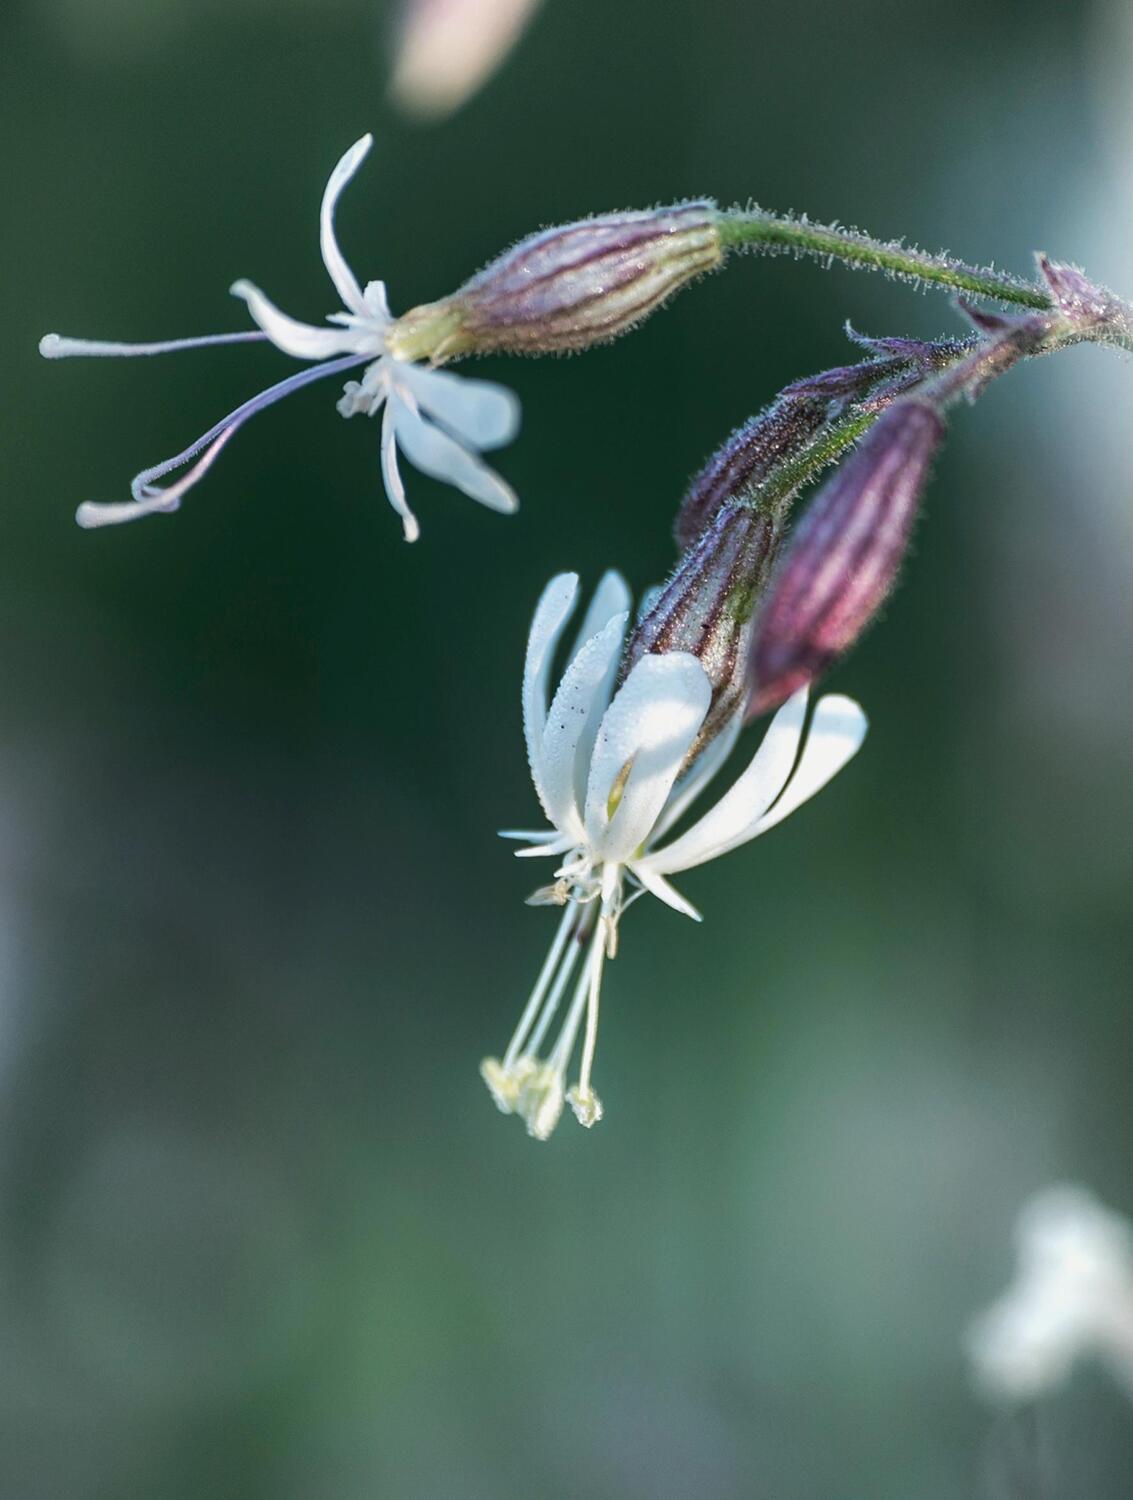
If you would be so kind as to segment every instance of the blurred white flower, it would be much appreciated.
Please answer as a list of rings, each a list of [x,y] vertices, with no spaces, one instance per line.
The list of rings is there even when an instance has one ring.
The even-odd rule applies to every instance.
[[[540,0],[405,0],[395,44],[394,66],[389,88],[392,99],[410,114],[439,119],[452,113],[483,85],[502,63],[534,15]]]
[[[543,592],[530,631],[523,682],[523,716],[531,776],[551,829],[501,835],[528,841],[517,855],[561,857],[554,883],[537,892],[530,903],[565,906],[552,947],[503,1059],[486,1058],[481,1071],[501,1111],[520,1114],[532,1135],[543,1140],[554,1130],[566,1099],[581,1123],[589,1126],[601,1118],[602,1107],[591,1085],[603,963],[616,955],[619,917],[645,890],[695,921],[700,916],[666,877],[713,859],[775,826],[825,785],[854,756],[866,733],[865,715],[853,700],[834,694],[819,699],[806,736],[807,691],[797,692],[774,717],[753,760],[722,798],[680,837],[656,847],[724,763],[742,727],[738,713],[678,782],[711,702],[712,686],[698,659],[690,653],[647,654],[638,660],[615,693],[630,605],[628,587],[613,571],[602,578],[549,709],[547,699],[552,657],[579,594],[576,574],[557,575]],[[581,966],[558,1038],[544,1060],[539,1049],[581,959]],[[578,1083],[567,1093],[565,1078],[584,1013],[586,1024]]]
[[[1022,1209],[1015,1232],[1018,1260],[1016,1278],[1004,1296],[974,1322],[966,1337],[966,1347],[978,1385],[990,1398],[1017,1401],[1031,1400],[1053,1392],[1066,1381],[1079,1358],[1091,1356],[1102,1361],[1133,1396],[1133,1226],[1077,1186],[1058,1186],[1041,1191]]]
[[[261,332],[228,334],[144,344],[124,344],[45,335],[39,346],[44,357],[147,355],[200,347],[268,339],[285,354],[317,363],[247,400],[175,457],[140,472],[131,483],[131,502],[80,505],[76,518],[83,527],[96,527],[178,509],[183,495],[205,475],[228,440],[253,415],[311,382],[365,365],[360,381],[348,381],[337,408],[344,417],[382,413],[381,466],[389,501],[401,517],[406,540],[416,540],[420,528],[407,502],[397,458],[399,447],[419,470],[447,482],[494,510],[512,513],[518,504],[513,490],[477,456],[512,440],[519,427],[519,400],[503,386],[397,360],[386,351],[386,333],[392,321],[382,281],[370,281],[363,291],[342,254],[333,229],[336,202],[373,144],[367,134],[342,157],[329,178],[319,214],[322,258],[345,309],[327,316],[328,327],[303,324],[282,313],[251,281],[239,280],[230,290],[244,301]],[[196,460],[178,480],[164,487],[154,482]]]

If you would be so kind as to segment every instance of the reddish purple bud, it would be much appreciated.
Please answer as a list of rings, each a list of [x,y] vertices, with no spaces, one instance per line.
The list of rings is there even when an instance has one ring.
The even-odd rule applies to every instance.
[[[450,297],[412,310],[390,326],[386,345],[396,358],[441,360],[463,354],[497,352],[537,354],[578,350],[612,339],[638,323],[694,278],[718,266],[724,257],[716,205],[706,200],[652,210],[609,214],[543,231],[523,240],[488,265]]]
[[[723,505],[737,497],[753,493],[782,462],[801,450],[822,426],[826,418],[826,402],[803,395],[780,396],[773,404],[735,430],[691,481],[678,512],[674,526],[675,541],[682,552],[693,545]]]
[[[730,499],[723,504],[647,608],[629,639],[622,667],[623,677],[643,655],[682,651],[696,655],[713,685],[713,697],[709,712],[692,753],[697,754],[724,726],[747,697],[747,670],[753,612],[779,542],[780,523],[770,515]]]
[[[928,341],[899,338],[868,338],[847,327],[850,338],[870,351],[872,359],[807,376],[785,387],[770,406],[735,430],[691,481],[680,506],[673,530],[679,549],[690,547],[724,502],[734,497],[752,499],[784,463],[801,453],[826,423],[834,420],[853,404],[865,411],[883,409],[936,371],[949,365],[972,341]]]
[[[775,707],[803,684],[819,676],[860,637],[891,590],[904,557],[931,460],[943,436],[944,424],[935,407],[914,397],[896,403],[881,416],[862,443],[822,487],[792,533],[784,555],[771,580],[755,628],[751,659],[752,715]]]
[[[896,358],[879,358],[846,366],[833,368],[801,379],[785,387],[778,399],[808,400],[823,403],[827,417],[835,416],[846,404],[862,399],[869,390],[879,383],[897,374],[904,366],[904,361]]]

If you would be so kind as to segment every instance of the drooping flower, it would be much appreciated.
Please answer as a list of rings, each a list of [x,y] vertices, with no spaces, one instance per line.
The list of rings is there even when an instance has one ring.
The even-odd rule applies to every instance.
[[[604,962],[616,955],[620,916],[645,891],[697,921],[700,913],[670,884],[669,877],[728,852],[776,825],[825,785],[857,751],[867,730],[865,716],[854,701],[836,694],[819,699],[806,734],[807,693],[800,690],[775,716],[750,764],[719,801],[684,832],[666,842],[673,828],[723,765],[740,731],[738,712],[689,767],[687,762],[712,700],[712,683],[696,656],[688,652],[642,655],[615,692],[629,614],[629,590],[619,574],[608,573],[594,595],[555,695],[547,706],[553,655],[579,595],[576,574],[556,575],[539,599],[528,642],[523,684],[523,715],[529,765],[550,829],[502,834],[526,841],[518,856],[556,858],[553,883],[536,892],[530,903],[565,908],[549,953],[503,1058],[486,1058],[481,1071],[500,1110],[521,1115],[531,1135],[544,1140],[554,1129],[566,1100],[585,1126],[600,1120],[603,1108],[591,1084]],[[568,1091],[565,1078],[585,1018],[578,1082]],[[555,1042],[544,1055],[543,1041],[568,991],[565,1018]]]
[[[1104,1362],[1133,1397],[1133,1226],[1081,1188],[1067,1185],[1044,1189],[1024,1207],[1015,1230],[1018,1264],[1015,1280],[1002,1297],[973,1323],[965,1340],[975,1379],[985,1394],[998,1400],[1025,1401],[1048,1395],[1064,1384],[1078,1360],[1091,1356]]]
[[[230,290],[245,302],[260,332],[235,333],[142,344],[123,344],[46,335],[39,347],[44,357],[148,355],[223,344],[268,340],[288,356],[316,363],[244,402],[176,456],[140,472],[131,483],[131,502],[80,505],[76,518],[83,527],[96,527],[178,509],[183,495],[205,475],[229,439],[250,417],[308,384],[365,366],[359,379],[347,381],[337,408],[344,417],[382,414],[381,469],[389,501],[402,519],[406,540],[416,540],[420,528],[408,504],[398,464],[399,448],[420,471],[449,483],[494,510],[512,513],[518,504],[513,490],[480,459],[479,454],[510,442],[519,428],[519,403],[514,394],[500,385],[422,366],[387,352],[387,332],[393,324],[382,281],[370,281],[363,291],[340,250],[333,227],[337,200],[369,151],[373,138],[366,134],[340,160],[327,183],[319,213],[322,259],[344,307],[319,326],[304,324],[284,314],[251,281],[239,280]],[[185,473],[164,487],[157,481],[183,469]]]

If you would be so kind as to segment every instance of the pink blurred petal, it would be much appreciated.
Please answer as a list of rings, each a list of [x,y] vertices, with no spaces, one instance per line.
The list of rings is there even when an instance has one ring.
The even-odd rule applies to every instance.
[[[408,113],[437,120],[454,112],[486,82],[510,52],[537,9],[540,0],[407,0],[396,44],[389,95]]]

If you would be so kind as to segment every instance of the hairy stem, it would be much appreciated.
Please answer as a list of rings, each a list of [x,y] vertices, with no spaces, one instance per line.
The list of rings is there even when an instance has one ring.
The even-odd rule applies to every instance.
[[[756,208],[748,210],[735,208],[720,215],[719,230],[724,248],[776,254],[789,253],[839,261],[852,267],[879,271],[927,284],[934,284],[1020,306],[1045,310],[1054,306],[1049,292],[1010,274],[989,268],[972,267],[943,255],[936,256],[892,242],[881,242],[854,230],[814,224],[806,220],[770,214]]]

